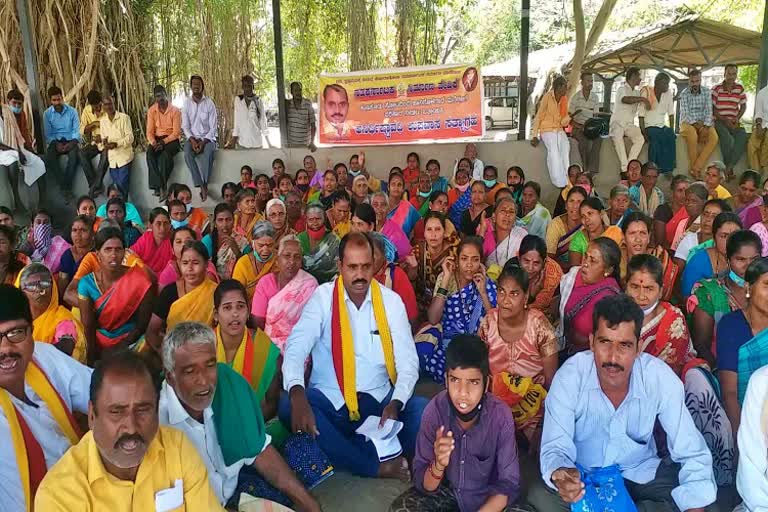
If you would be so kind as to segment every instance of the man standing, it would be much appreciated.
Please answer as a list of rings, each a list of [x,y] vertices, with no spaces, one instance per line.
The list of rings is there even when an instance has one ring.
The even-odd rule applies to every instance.
[[[640,92],[637,88],[641,81],[640,69],[636,67],[631,67],[626,71],[626,82],[617,89],[613,114],[610,121],[609,130],[620,164],[620,172],[625,172],[629,161],[638,158],[645,140],[641,131],[634,123],[639,104],[643,104],[646,108],[650,109],[651,105],[648,99],[641,97]],[[624,137],[629,137],[631,145],[627,153]]]
[[[571,505],[585,497],[584,476],[577,466],[587,471],[599,468],[610,472],[615,464],[630,497],[640,511],[669,512],[700,512],[716,501],[717,489],[712,468],[712,455],[686,407],[683,385],[666,363],[643,352],[638,345],[644,313],[635,302],[624,294],[604,298],[595,305],[589,351],[578,353],[565,362],[556,375],[547,396],[540,457],[542,479],[534,482],[529,494],[529,503],[541,511],[571,511]],[[654,434],[657,423],[664,430],[670,455],[660,460]]]
[[[234,98],[234,125],[231,139],[226,148],[234,148],[238,147],[256,149],[262,148],[262,133],[266,136],[267,122],[265,109],[262,101],[254,92],[254,77],[247,75],[241,78],[243,94]],[[267,147],[269,147],[269,141],[267,137]]]
[[[680,113],[680,133],[686,143],[690,173],[695,179],[702,179],[701,174],[718,141],[718,135],[713,125],[713,105],[709,89],[701,85],[701,70],[694,69],[689,72],[689,86],[679,94],[678,98]]]
[[[103,153],[104,149],[100,129],[100,121],[103,117],[102,102],[102,96],[99,91],[92,90],[86,95],[87,103],[81,114],[80,121],[80,133],[84,144],[81,148],[81,162],[89,187],[89,195],[96,196],[103,192],[103,179],[108,163],[108,159]],[[95,156],[99,156],[98,167],[94,169],[92,161]]]
[[[721,152],[726,168],[726,177],[730,180],[734,175],[734,168],[744,153],[746,148],[747,135],[745,129],[740,125],[740,121],[746,110],[747,101],[744,87],[736,82],[738,75],[738,69],[736,65],[730,64],[724,67],[724,81],[712,88],[712,95],[714,126],[719,138]]]
[[[768,131],[768,99],[768,85],[758,92],[755,101],[755,110],[753,124],[753,130],[748,143],[748,155],[750,168],[759,172],[763,172],[768,170],[768,141],[765,135]]]
[[[224,511],[209,483],[206,469],[195,448],[184,433],[170,427],[159,427],[158,408],[158,393],[149,369],[140,355],[125,350],[103,360],[93,373],[89,389],[88,420],[90,430],[77,445],[70,449],[48,473],[39,488],[35,501],[35,509],[48,512],[81,512],[87,502],[93,511],[161,510],[182,510],[189,512]]]
[[[563,76],[558,76],[553,80],[551,90],[545,94],[541,101],[532,125],[532,136],[531,145],[535,147],[539,144],[539,136],[546,147],[546,161],[551,183],[556,187],[562,189],[568,184],[567,177],[567,169],[569,165],[569,142],[564,129],[570,122],[570,116],[568,115],[567,82]]]
[[[128,199],[130,180],[130,169],[134,155],[132,146],[134,139],[131,122],[127,114],[116,111],[113,97],[108,95],[103,98],[102,107],[104,114],[100,121],[100,129],[101,139],[108,158],[110,176],[112,180],[118,187],[124,199]],[[102,188],[101,180],[96,186]]]
[[[50,344],[33,342],[33,321],[28,299],[22,291],[10,285],[0,285],[0,355],[0,439],[4,440],[0,445],[0,488],[3,510],[16,511],[32,510],[36,492],[45,474],[73,444],[77,444],[81,435],[79,427],[72,417],[72,412],[86,413],[91,370]]]
[[[587,121],[597,116],[599,112],[599,100],[596,94],[592,92],[593,88],[593,75],[591,71],[581,73],[581,87],[570,100],[569,107],[571,118],[572,136],[578,143],[578,147],[584,166],[584,170],[593,175],[599,172],[600,149],[602,144],[602,138],[588,139],[584,133],[584,126]]]
[[[181,129],[181,111],[168,102],[166,89],[161,85],[156,85],[153,91],[155,102],[148,110],[147,119],[146,135],[148,143],[146,154],[149,188],[153,189],[154,195],[160,197],[160,202],[164,202],[167,196],[168,182],[174,166],[174,157],[181,149],[180,143]]]
[[[65,203],[68,204],[73,198],[72,188],[80,157],[79,144],[80,140],[79,121],[77,113],[74,108],[64,103],[63,95],[60,88],[54,86],[48,89],[48,94],[51,105],[44,113],[45,141],[47,148],[45,157],[46,165],[58,181],[64,197]],[[58,159],[63,155],[67,155],[67,165],[63,173]]]
[[[313,153],[316,149],[314,142],[317,128],[316,127],[315,113],[311,102],[302,96],[302,85],[299,81],[290,83],[291,100],[286,100],[287,133],[286,136],[288,147],[299,148],[309,148]]]
[[[641,96],[650,102],[650,109],[644,103],[640,105],[638,113],[641,132],[649,144],[648,155],[649,160],[657,164],[661,172],[666,173],[672,172],[676,166],[676,138],[674,130],[674,112],[673,93],[669,90],[670,78],[668,74],[661,72],[656,75],[653,87],[642,87]],[[664,125],[668,118],[669,126]]]
[[[194,322],[181,322],[167,334],[163,342],[162,358],[166,377],[160,392],[159,407],[160,424],[173,427],[185,433],[195,446],[207,469],[210,483],[220,503],[236,508],[242,491],[247,493],[250,486],[263,492],[251,491],[250,494],[287,503],[286,497],[301,511],[320,511],[319,505],[304,487],[279,453],[271,444],[271,436],[266,432],[259,401],[247,380],[224,363],[217,363],[217,337],[210,327]]]
[[[200,188],[200,197],[203,202],[207,200],[208,190],[207,186],[214,160],[218,122],[216,106],[210,97],[204,94],[204,81],[199,75],[193,75],[190,79],[190,85],[192,92],[192,96],[186,99],[184,104],[182,122],[182,129],[187,140],[184,146],[184,155],[186,164],[191,174],[195,188]],[[203,164],[199,167],[197,161],[197,157],[203,155]]]
[[[355,432],[369,416],[375,416],[377,425],[385,425],[387,420],[400,420],[404,426],[398,435],[404,454],[413,455],[415,441],[426,399],[411,396],[418,377],[418,358],[403,302],[397,294],[373,280],[373,246],[369,237],[361,233],[350,233],[343,238],[339,246],[339,277],[317,288],[304,308],[301,318],[289,336],[285,350],[283,368],[284,394],[279,407],[280,420],[297,432],[307,432],[314,436],[335,467],[359,476],[402,478],[407,470],[403,455],[388,459],[380,458],[392,454],[378,453],[374,444]],[[305,362],[310,353],[314,362],[306,391],[304,375]]]

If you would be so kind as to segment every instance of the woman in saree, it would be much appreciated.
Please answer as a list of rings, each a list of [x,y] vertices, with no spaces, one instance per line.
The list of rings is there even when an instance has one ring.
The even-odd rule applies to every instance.
[[[547,256],[546,243],[539,237],[532,235],[526,235],[520,245],[518,257],[507,262],[506,266],[517,264],[525,270],[528,276],[528,286],[529,298],[528,307],[541,311],[548,319],[553,320],[557,317],[557,310],[559,286],[563,275],[563,271],[555,260]]]
[[[506,182],[507,186],[512,193],[513,198],[518,205],[520,205],[522,198],[522,192],[526,177],[522,168],[518,166],[512,166],[507,169]]]
[[[69,310],[59,304],[59,294],[56,283],[49,269],[40,263],[31,263],[20,272],[15,284],[28,297],[33,320],[33,339],[38,342],[53,344],[60,350],[82,363],[86,363],[86,341],[82,325]]]
[[[111,227],[99,230],[95,238],[95,249],[100,264],[98,270],[84,276],[78,283],[79,310],[87,344],[86,353],[89,366],[109,353],[126,348],[139,351],[143,349],[143,337],[149,322],[155,293],[152,281],[142,267],[136,266],[128,267],[123,264],[125,253],[122,234],[118,229]]]
[[[308,202],[320,202],[327,211],[332,205],[333,199],[338,187],[338,178],[336,172],[331,169],[325,171],[323,178],[323,184],[322,189],[310,194],[308,198]]]
[[[653,215],[654,225],[654,240],[668,250],[674,236],[674,230],[677,224],[683,216],[688,216],[685,207],[685,195],[686,191],[690,185],[690,180],[687,175],[677,174],[672,177],[670,185],[671,193],[670,200],[658,206]]]
[[[555,218],[562,215],[566,212],[566,203],[568,195],[571,189],[577,185],[577,180],[583,171],[581,165],[577,163],[569,165],[567,172],[568,178],[567,186],[562,189],[558,195],[556,203],[552,214]]]
[[[569,248],[571,240],[582,227],[580,209],[581,203],[587,198],[587,194],[585,190],[579,186],[573,186],[566,195],[565,206],[565,213],[555,217],[549,225],[546,234],[547,253],[552,258],[566,271],[570,268],[569,255]]]
[[[162,341],[166,331],[171,329],[180,322],[199,322],[208,326],[212,325],[214,309],[213,297],[217,283],[210,279],[207,273],[209,261],[205,246],[199,241],[189,240],[183,246],[180,253],[179,262],[181,273],[180,279],[164,287],[158,296],[155,302],[150,321],[146,331],[146,341],[156,352],[160,352]]]
[[[181,201],[186,207],[188,214],[186,219],[189,226],[197,232],[199,238],[208,231],[210,221],[208,215],[203,208],[196,208],[192,206],[192,194],[191,190],[186,184],[174,183],[169,189],[169,201],[175,199]]]
[[[630,211],[630,205],[629,188],[624,185],[618,184],[611,188],[609,198],[609,207],[603,212],[608,225],[621,227],[626,214]]]
[[[459,227],[461,233],[465,236],[477,236],[478,232],[478,226],[483,225],[487,225],[485,221],[490,219],[493,212],[493,207],[486,202],[486,191],[485,184],[481,181],[474,181],[470,188],[471,193],[470,197],[471,201],[469,205],[461,213]]]
[[[35,212],[28,232],[27,243],[27,253],[32,261],[42,263],[47,267],[55,274],[58,272],[62,255],[71,245],[59,235],[54,236],[50,215],[47,210],[40,208]]]
[[[700,216],[699,229],[695,232],[690,232],[684,235],[674,252],[674,257],[677,264],[682,272],[687,264],[695,254],[703,249],[714,247],[713,226],[714,220],[720,213],[727,212],[732,212],[729,204],[720,199],[711,199],[706,202]]]
[[[763,246],[762,256],[768,256],[768,195],[765,195],[760,198],[761,200],[759,211],[761,216],[760,220],[752,225],[749,229],[757,234],[761,239]]]
[[[449,218],[455,225],[459,225],[462,212],[468,208],[471,203],[471,193],[470,189],[472,172],[472,164],[468,158],[462,158],[458,163],[453,182],[453,186],[448,192],[448,196]]]
[[[558,329],[558,337],[568,356],[589,348],[589,336],[592,332],[592,316],[595,304],[604,297],[621,293],[619,282],[621,253],[619,246],[614,240],[606,237],[598,237],[589,243],[581,265],[572,267],[562,280],[560,286],[561,295],[559,304],[560,322]]]
[[[0,224],[0,283],[11,284],[15,283],[19,272],[30,262],[28,257],[22,253],[15,250],[15,230],[11,227],[6,225]]]
[[[517,206],[511,196],[505,195],[498,199],[491,217],[478,227],[477,235],[483,237],[483,243],[485,262],[491,276],[495,277],[499,275],[504,264],[511,258],[517,256],[520,244],[523,238],[528,234],[525,228],[516,225],[516,210]]]
[[[265,212],[266,218],[272,225],[275,231],[275,238],[276,244],[283,237],[287,235],[295,234],[295,230],[291,227],[287,221],[287,209],[285,203],[280,198],[272,198],[267,204]]]
[[[687,310],[694,317],[691,325],[693,345],[698,355],[709,363],[711,367],[715,367],[715,349],[720,347],[717,343],[718,326],[723,317],[733,311],[746,309],[747,303],[745,275],[750,263],[760,257],[762,245],[758,237],[750,231],[738,231],[729,238],[726,247],[726,256],[728,264],[726,271],[712,278],[701,280],[695,284],[686,303]]]
[[[739,191],[732,198],[734,209],[741,219],[745,229],[748,229],[757,222],[761,222],[760,208],[763,204],[762,197],[759,193],[761,180],[760,174],[752,170],[746,170],[741,175],[739,179]]]
[[[375,232],[376,222],[376,214],[371,205],[367,204],[360,204],[355,208],[350,223],[350,232],[355,232],[370,233]],[[385,246],[385,255],[388,262],[405,261],[404,257],[398,261],[398,250],[392,241],[388,238],[384,236]]]
[[[275,188],[270,177],[262,173],[257,176],[255,181],[256,185],[256,208],[258,212],[264,212],[268,201],[273,197],[272,190]]]
[[[385,192],[375,192],[371,198],[371,206],[375,214],[375,227],[374,231],[382,233],[394,246],[396,250],[396,259],[400,261],[404,260],[412,251],[411,244],[409,238],[398,224],[392,220],[387,218],[389,199]]]
[[[236,196],[237,210],[234,216],[234,232],[239,235],[246,238],[250,242],[253,228],[256,223],[262,219],[262,215],[258,212],[255,192],[249,188],[241,190]]]
[[[264,421],[268,422],[276,416],[281,389],[280,367],[282,358],[279,349],[261,328],[248,329],[247,324],[249,316],[246,291],[239,281],[228,279],[221,282],[213,292],[214,319],[217,342],[217,362],[229,365],[249,383],[260,403]]]
[[[173,252],[170,240],[171,232],[171,225],[169,213],[164,209],[159,207],[151,210],[149,218],[150,224],[149,229],[131,246],[131,250],[156,274],[163,271],[173,257]]]
[[[182,276],[181,268],[179,263],[182,250],[187,243],[193,241],[197,241],[197,235],[193,228],[187,226],[174,229],[171,238],[171,243],[174,255],[165,268],[158,276],[158,287],[161,290],[170,284],[178,281]],[[219,281],[219,276],[212,262],[208,261],[207,271],[209,278],[217,282]]]
[[[212,264],[221,279],[231,279],[238,258],[252,250],[247,238],[234,231],[234,220],[235,212],[228,203],[220,203],[215,207],[213,216],[214,220],[212,232],[202,238],[202,242],[208,252]]]
[[[498,307],[490,310],[481,322],[480,335],[488,345],[490,369],[492,377],[492,392],[511,406],[517,430],[525,436],[531,453],[538,453],[544,414],[544,400],[558,366],[558,348],[554,329],[542,311],[529,307],[530,295],[528,273],[521,267],[511,262],[506,265],[498,280]]]
[[[420,241],[424,240],[425,218],[429,212],[435,212],[440,213],[444,216],[447,215],[448,209],[447,193],[436,190],[430,194],[429,201],[429,209],[425,213],[425,217],[419,220],[414,229],[412,236],[412,245],[414,246]],[[459,243],[459,235],[454,225],[450,220],[446,218],[445,237],[450,240],[454,245]]]
[[[549,210],[540,203],[541,187],[537,182],[529,181],[523,187],[522,199],[520,203],[520,212],[518,224],[525,228],[529,234],[537,236],[544,240],[547,230],[552,218]]]
[[[307,170],[301,169],[296,172],[295,179],[296,189],[300,195],[302,203],[306,204],[308,201],[310,195],[315,193],[316,189],[310,186],[310,180],[311,178]]]
[[[600,237],[606,237],[611,239],[619,246],[622,242],[622,234],[621,229],[616,226],[607,226],[604,220],[602,202],[597,198],[590,197],[581,202],[579,210],[581,218],[582,228],[574,234],[568,247],[569,253],[569,263],[571,267],[580,266],[586,254],[589,244],[594,240]],[[619,269],[617,265],[616,271],[619,276]]]
[[[278,243],[277,258],[277,270],[263,277],[256,286],[251,312],[258,326],[263,329],[280,350],[284,350],[287,338],[300,317],[305,305],[318,285],[317,279],[302,269],[303,259],[299,239],[294,235],[287,235]]]
[[[768,363],[768,258],[758,258],[749,265],[745,274],[746,297],[747,301],[746,307],[737,309],[723,316],[717,327],[717,351],[718,375],[721,385],[724,404],[734,435],[738,432],[741,416],[741,409],[750,376],[757,370]]]
[[[661,296],[664,301],[670,300],[676,284],[679,273],[678,267],[672,260],[668,252],[660,245],[651,248],[651,218],[639,211],[633,211],[626,215],[622,228],[623,235],[621,268],[621,282],[626,284],[628,277],[627,265],[634,256],[646,254],[652,255],[659,260],[662,266],[662,285]]]
[[[338,272],[336,261],[338,257],[339,239],[333,232],[327,230],[325,220],[325,211],[320,203],[312,203],[307,206],[305,212],[307,229],[297,235],[303,254],[303,266],[320,284],[330,282]]]
[[[396,172],[389,175],[388,184],[388,209],[387,218],[400,227],[407,237],[409,237],[416,223],[420,218],[419,213],[408,200],[404,198],[406,184],[405,179],[402,174]]]
[[[735,213],[726,212],[716,215],[712,227],[714,245],[699,251],[691,257],[682,274],[680,289],[683,297],[689,297],[694,284],[701,280],[714,277],[728,270],[727,242],[730,236],[738,231],[742,230],[741,221]],[[757,255],[761,254],[759,248]]]
[[[353,211],[358,205],[368,203],[370,202],[368,180],[366,176],[361,173],[353,178],[351,187],[350,188],[350,192],[352,204]]]
[[[428,324],[421,328],[415,339],[417,352],[419,355],[421,370],[430,376],[437,382],[445,382],[445,349],[455,335],[462,333],[476,333],[485,314],[496,306],[496,285],[486,274],[482,259],[482,240],[478,237],[471,236],[463,239],[457,249],[458,262],[451,256],[444,258],[442,265],[442,271],[437,279],[432,300],[427,312]]]
[[[232,278],[238,281],[245,287],[248,297],[248,304],[251,304],[256,286],[259,280],[271,272],[275,261],[274,255],[275,241],[275,230],[269,221],[262,220],[256,223],[253,229],[251,240],[252,251],[240,257],[237,262],[233,271]]]
[[[93,243],[95,234],[93,230],[93,218],[83,215],[78,215],[72,223],[70,230],[70,238],[72,242],[72,246],[62,255],[58,275],[56,279],[59,290],[63,293],[75,275],[83,258],[93,249]]]
[[[669,246],[672,251],[676,251],[678,246],[686,234],[699,232],[701,222],[701,215],[708,198],[708,192],[704,184],[700,182],[694,182],[685,190],[685,199],[684,208],[678,211],[667,226],[666,236],[669,241]]]
[[[89,217],[93,220],[97,218],[96,214],[97,208],[95,202],[91,197],[86,195],[79,198],[76,204],[76,215],[84,215]],[[106,206],[105,208],[105,216],[106,214]]]
[[[456,247],[459,243],[458,238],[447,238],[445,233],[448,220],[439,212],[429,211],[424,220],[424,239],[414,245],[412,257],[404,262],[403,267],[414,285],[419,313],[421,322],[426,320],[427,311],[431,303],[434,289],[435,290],[437,278],[441,271],[443,263],[447,257],[456,258]]]
[[[234,210],[236,207],[236,200],[235,200],[237,192],[239,192],[240,188],[236,183],[232,182],[225,182],[221,188],[221,196],[222,202],[228,204]]]

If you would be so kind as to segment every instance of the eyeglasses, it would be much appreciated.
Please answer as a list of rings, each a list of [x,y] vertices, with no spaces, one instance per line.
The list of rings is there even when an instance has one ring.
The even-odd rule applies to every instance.
[[[44,293],[52,287],[52,281],[43,280],[33,283],[23,284],[22,287],[23,291],[34,293]]]
[[[16,344],[20,343],[26,339],[28,334],[29,326],[21,328],[17,328],[4,332],[0,332],[0,344],[4,337],[12,344]]]

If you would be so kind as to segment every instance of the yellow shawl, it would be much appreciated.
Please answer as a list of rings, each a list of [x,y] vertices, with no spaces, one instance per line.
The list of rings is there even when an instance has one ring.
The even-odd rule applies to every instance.
[[[210,279],[206,278],[204,282],[175,301],[170,308],[166,323],[168,331],[179,323],[187,321],[199,322],[209,326],[212,324],[214,308],[213,297],[217,284]]]
[[[252,253],[239,257],[232,274],[232,278],[240,282],[246,288],[248,299],[248,305],[251,305],[257,283],[260,279],[272,271],[276,258],[274,255],[270,260],[263,264],[261,269],[257,274],[256,269],[256,260]]]

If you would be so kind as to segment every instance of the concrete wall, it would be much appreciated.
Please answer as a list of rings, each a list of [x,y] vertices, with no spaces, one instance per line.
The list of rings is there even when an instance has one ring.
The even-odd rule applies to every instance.
[[[373,175],[384,178],[392,166],[405,166],[407,153],[415,150],[420,156],[423,167],[431,157],[439,161],[444,175],[449,176],[452,172],[455,160],[463,155],[465,143],[431,143],[384,146],[320,148],[313,154],[320,169],[324,168],[328,158],[332,162],[347,162],[352,154],[365,151],[367,168]],[[302,158],[310,152],[305,149],[278,149],[257,150],[218,150],[209,186],[210,196],[203,206],[211,212],[220,198],[221,185],[228,181],[238,182],[240,166],[247,164],[251,166],[256,174],[263,171],[271,176],[271,163],[274,158],[282,158],[291,174],[302,167]],[[524,169],[527,179],[539,182],[542,186],[543,204],[553,207],[557,191],[551,184],[545,165],[546,150],[542,144],[535,148],[527,141],[477,142],[479,158],[486,164],[496,165],[500,172],[500,179],[504,180],[508,166],[518,165]],[[132,168],[130,199],[144,214],[159,203],[148,188],[148,179],[145,155],[141,152],[136,154]],[[611,139],[604,139],[601,150],[601,172],[595,183],[602,195],[618,181],[619,164]],[[74,206],[64,204],[53,176],[48,176],[48,199],[44,205],[53,211],[56,225],[64,225],[73,217]],[[170,180],[188,184],[192,188],[192,182],[181,152],[176,157],[174,171]],[[688,169],[687,156],[684,143],[678,136],[677,151],[678,173]],[[0,177],[0,204],[11,205],[10,189],[5,177]],[[88,185],[81,172],[76,175],[75,195],[86,194]],[[36,193],[27,189],[22,191],[22,199],[28,204],[36,202]],[[571,160],[575,161],[579,155],[572,143]],[[647,145],[639,157],[643,161],[647,160]],[[194,205],[201,206],[201,201],[195,192]],[[717,148],[711,159],[721,158]],[[742,170],[746,166],[744,158],[737,169]],[[97,202],[105,202],[103,195]],[[661,179],[661,185],[668,186]]]

